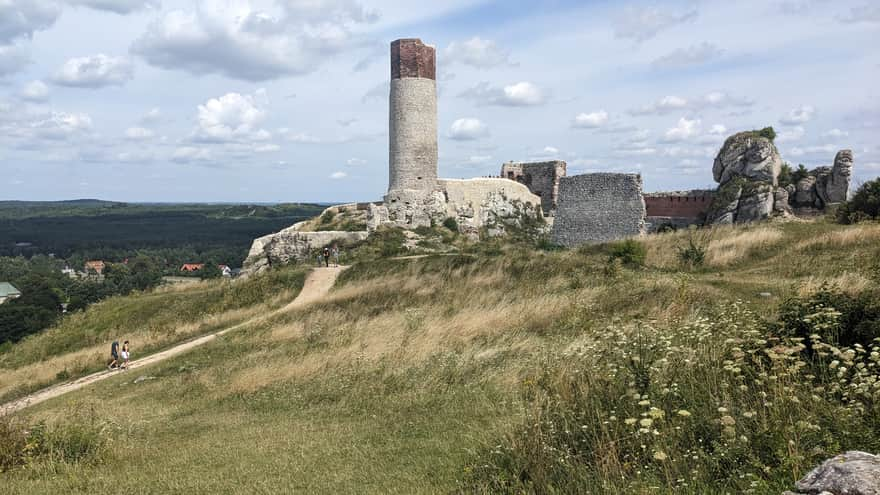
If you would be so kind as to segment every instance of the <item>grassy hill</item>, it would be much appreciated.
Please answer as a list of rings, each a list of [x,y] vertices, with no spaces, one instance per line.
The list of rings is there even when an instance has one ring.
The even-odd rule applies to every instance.
[[[880,450],[880,345],[870,302],[877,293],[880,225],[840,226],[820,222],[777,224],[718,229],[711,238],[693,240],[706,260],[696,266],[682,264],[680,251],[688,246],[689,233],[662,234],[644,239],[645,258],[618,245],[589,246],[578,250],[549,251],[502,243],[466,246],[461,255],[400,260],[365,257],[344,273],[325,300],[230,334],[187,355],[142,371],[123,374],[0,421],[0,434],[12,439],[22,424],[39,433],[27,459],[0,476],[7,493],[77,492],[216,493],[577,493],[780,493],[820,460],[846,449]],[[56,379],[54,373],[97,360],[113,334],[132,335],[136,353],[223,325],[290,299],[281,287],[297,287],[304,269],[293,265],[247,282],[246,289],[208,284],[103,302],[61,328],[27,339],[0,356],[0,393],[10,394]],[[855,317],[869,339],[863,344],[833,345]],[[816,302],[816,294],[829,296],[821,301],[849,301],[847,308]],[[856,299],[869,299],[855,316]],[[241,304],[239,289],[253,295]]]

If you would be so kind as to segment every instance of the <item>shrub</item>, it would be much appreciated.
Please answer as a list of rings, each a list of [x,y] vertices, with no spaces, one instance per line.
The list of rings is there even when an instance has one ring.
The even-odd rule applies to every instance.
[[[764,128],[759,131],[756,131],[759,136],[766,138],[772,142],[776,137],[776,133],[773,127],[768,126]]]
[[[441,223],[444,227],[453,232],[459,232],[459,227],[457,221],[454,217],[448,217]]]
[[[838,222],[845,224],[853,224],[863,221],[880,219],[880,179],[875,179],[865,183],[860,186],[851,199],[841,206],[838,211]]]
[[[89,464],[100,462],[109,444],[108,424],[97,416],[93,409],[76,408],[61,422],[51,426],[43,421],[30,426],[21,417],[10,414],[0,414],[0,473],[22,466],[37,462]]]
[[[335,218],[335,213],[332,211],[327,210],[329,211],[327,211],[321,215],[320,222],[322,224],[328,224],[332,223]]]
[[[623,265],[630,267],[640,267],[644,266],[646,255],[646,248],[640,243],[633,239],[628,239],[620,242],[614,243],[610,246],[610,259],[619,259]]]
[[[866,348],[871,344],[873,339],[880,336],[880,291],[871,290],[855,295],[846,294],[828,285],[823,285],[818,291],[803,297],[794,297],[787,300],[781,305],[779,319],[780,331],[786,335],[807,339],[816,334],[825,342],[835,345],[845,346],[860,345]]]
[[[694,268],[703,266],[707,256],[709,243],[711,242],[712,232],[711,230],[690,229],[686,246],[678,248],[678,258],[682,265],[689,268]]]

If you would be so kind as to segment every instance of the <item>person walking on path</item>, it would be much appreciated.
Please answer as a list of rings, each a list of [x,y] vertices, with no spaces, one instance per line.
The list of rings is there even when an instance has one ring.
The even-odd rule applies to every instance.
[[[330,251],[328,247],[324,247],[323,250],[323,255],[326,267],[329,267],[330,255]]]
[[[317,255],[317,266],[320,267],[323,263],[323,256],[321,252],[319,251]]]
[[[339,265],[339,260],[340,252],[338,247],[335,243],[332,248],[332,255],[334,259],[334,263],[337,268]]]
[[[122,369],[127,370],[130,358],[129,341],[126,340],[123,344],[121,355],[123,361],[121,365]]]
[[[111,360],[108,365],[108,369],[113,369],[118,367],[119,363],[119,358],[118,349],[119,345],[118,340],[114,340],[111,345]]]

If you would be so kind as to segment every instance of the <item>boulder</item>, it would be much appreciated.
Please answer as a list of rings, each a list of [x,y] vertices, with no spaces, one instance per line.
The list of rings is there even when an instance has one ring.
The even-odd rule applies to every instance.
[[[792,210],[789,201],[789,192],[788,188],[783,188],[779,187],[774,191],[773,208],[773,212],[778,215],[787,216],[792,214]]]
[[[815,191],[816,177],[810,175],[798,181],[796,185],[796,191],[794,197],[794,204],[798,206],[813,206],[817,199]]]
[[[880,456],[858,451],[850,451],[827,460],[810,472],[795,484],[797,492],[786,492],[782,495],[796,495],[801,494],[816,495],[820,494],[841,495],[880,495]]]
[[[743,177],[750,180],[766,182],[776,186],[783,162],[776,147],[769,139],[759,136],[753,132],[741,132],[727,138],[716,157],[713,166],[713,174],[715,181],[722,185],[737,177]]]

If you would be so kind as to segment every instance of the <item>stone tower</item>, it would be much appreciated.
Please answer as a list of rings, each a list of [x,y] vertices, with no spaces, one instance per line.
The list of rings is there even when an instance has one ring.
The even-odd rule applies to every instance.
[[[398,207],[405,205],[413,206],[424,201],[438,190],[437,169],[438,154],[437,135],[437,104],[435,75],[436,69],[435,48],[422,43],[421,39],[400,39],[391,43],[391,71],[389,129],[389,186],[385,204],[397,203]]]

